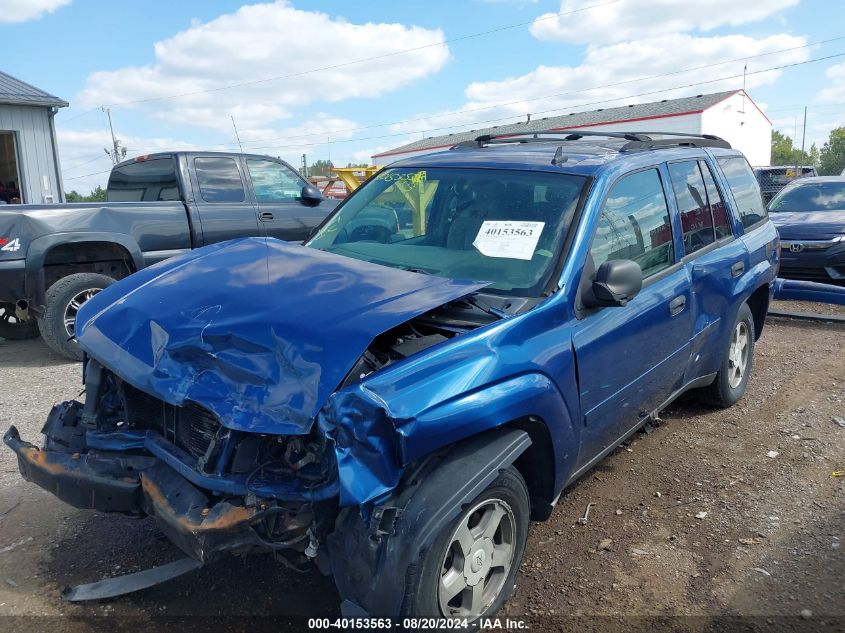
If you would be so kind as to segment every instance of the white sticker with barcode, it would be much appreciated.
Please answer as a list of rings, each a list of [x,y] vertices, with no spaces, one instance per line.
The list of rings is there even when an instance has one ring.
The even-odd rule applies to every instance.
[[[530,260],[533,256],[545,223],[541,222],[513,221],[484,221],[473,243],[476,249],[484,255],[490,257]]]

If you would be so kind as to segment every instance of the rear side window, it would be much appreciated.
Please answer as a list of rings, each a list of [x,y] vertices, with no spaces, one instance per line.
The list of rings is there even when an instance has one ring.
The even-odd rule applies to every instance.
[[[762,198],[759,185],[745,157],[724,157],[717,160],[730,186],[739,214],[739,219],[745,228],[751,227],[767,217]]]
[[[697,161],[674,162],[668,165],[673,188],[677,202],[680,215],[686,255],[690,254],[714,242],[715,238],[713,220],[707,200],[707,194],[703,178]]]
[[[612,188],[604,204],[590,253],[597,269],[605,261],[619,259],[630,259],[639,263],[646,278],[674,264],[673,238],[668,208],[660,176],[656,169],[650,169],[623,177]]]
[[[130,201],[171,201],[180,200],[175,161],[170,157],[138,161],[115,167],[110,176],[107,188],[109,201],[117,202]]]
[[[238,167],[234,159],[223,157],[205,157],[193,159],[199,186],[203,200],[207,202],[241,202],[245,200],[245,196],[243,184]]]
[[[716,239],[720,239],[727,236],[732,235],[733,231],[727,208],[722,197],[708,164],[704,161],[699,161],[699,165],[704,179],[707,196],[714,222],[715,227]]]
[[[302,188],[306,184],[289,169],[283,165],[269,160],[252,160],[247,160],[247,165],[257,202],[272,202],[294,200],[300,197]]]

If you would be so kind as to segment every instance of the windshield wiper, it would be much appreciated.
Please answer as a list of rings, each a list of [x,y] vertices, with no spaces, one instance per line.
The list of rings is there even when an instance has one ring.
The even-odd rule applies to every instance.
[[[462,298],[461,301],[464,301],[486,313],[497,318],[505,318],[509,316],[506,312],[494,307],[473,295],[469,295]]]

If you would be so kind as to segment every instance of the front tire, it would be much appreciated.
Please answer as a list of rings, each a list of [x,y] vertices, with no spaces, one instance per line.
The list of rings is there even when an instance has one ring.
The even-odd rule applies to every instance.
[[[727,408],[739,401],[745,393],[752,369],[754,344],[754,322],[753,315],[748,305],[744,303],[740,308],[731,332],[730,338],[719,370],[713,383],[702,392],[706,402],[718,408]]]
[[[419,617],[442,617],[465,618],[470,621],[494,614],[513,592],[516,575],[520,567],[527,539],[530,509],[528,492],[524,481],[516,469],[510,466],[501,472],[497,479],[474,500],[464,506],[459,517],[443,529],[430,548],[422,552],[417,565],[411,566],[406,581],[406,594],[403,606],[403,615]]]
[[[57,281],[46,291],[46,307],[43,317],[38,320],[38,327],[45,342],[56,352],[72,360],[82,360],[83,352],[72,338],[75,334],[75,318],[80,307],[90,298],[115,282],[113,278],[98,273],[75,273]]]

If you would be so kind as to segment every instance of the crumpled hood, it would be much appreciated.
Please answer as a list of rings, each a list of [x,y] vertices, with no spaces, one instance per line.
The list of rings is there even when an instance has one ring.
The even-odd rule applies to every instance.
[[[832,239],[845,233],[845,210],[835,211],[803,212],[776,212],[770,213],[770,218],[777,228],[781,238],[785,240],[821,240]]]
[[[77,318],[78,343],[93,358],[136,387],[176,406],[190,400],[215,412],[226,427],[247,431],[280,434],[301,434],[309,431],[313,418],[376,336],[447,302],[479,290],[488,284],[448,279],[394,269],[271,239],[249,238],[206,247],[143,270],[102,291],[83,306]]]

